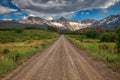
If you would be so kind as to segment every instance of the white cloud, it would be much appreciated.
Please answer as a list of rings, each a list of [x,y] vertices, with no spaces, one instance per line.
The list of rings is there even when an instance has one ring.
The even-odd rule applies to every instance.
[[[30,14],[29,16],[36,17],[37,15]]]
[[[103,4],[104,5],[100,7],[103,8],[108,8],[108,7],[113,5],[117,2],[120,1],[120,0],[109,0],[107,3]]]
[[[48,18],[44,18],[47,20],[53,20],[53,17],[46,17]]]
[[[48,17],[57,15],[58,14],[64,15],[63,14],[63,13],[67,13],[79,10],[87,9],[100,8],[107,8],[113,5],[117,2],[120,1],[120,0],[13,0],[13,3],[17,4],[16,5],[30,14],[32,14],[40,16],[48,16]]]
[[[8,21],[12,21],[14,19],[5,18],[1,20]]]
[[[23,19],[27,19],[28,17],[27,16],[23,16]]]
[[[13,11],[17,11],[15,9],[11,9],[7,7],[1,6],[0,7],[0,14],[2,14],[7,13]]]

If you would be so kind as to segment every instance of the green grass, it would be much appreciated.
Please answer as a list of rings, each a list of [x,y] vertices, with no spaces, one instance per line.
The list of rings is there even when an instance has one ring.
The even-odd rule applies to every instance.
[[[41,30],[36,30],[32,29],[34,30],[23,30],[23,32],[22,33],[18,33],[14,30],[10,31],[0,31],[0,43],[5,43],[18,42],[23,42],[29,40],[35,40],[46,39],[53,38],[57,36],[58,35],[54,33],[56,32],[45,31]]]
[[[0,78],[4,77],[6,73],[7,73],[14,69],[18,66],[23,63],[32,56],[36,53],[41,50],[48,45],[52,44],[59,36],[60,35],[54,32],[48,31],[38,30],[34,30],[34,29],[32,30],[25,30],[21,33],[16,33],[14,30],[10,31],[0,31]]]
[[[72,36],[74,35],[66,35],[66,36],[70,41],[76,45],[81,49],[85,51],[86,51],[86,52],[88,55],[93,57],[93,59],[103,61],[107,63],[108,67],[113,69],[115,71],[119,71],[120,69],[120,54],[116,52],[116,48],[114,47],[116,47],[115,43],[107,42],[101,42],[97,39],[93,39],[83,38],[83,40],[82,41],[77,38],[79,38],[77,34],[75,37],[75,34],[73,38]]]

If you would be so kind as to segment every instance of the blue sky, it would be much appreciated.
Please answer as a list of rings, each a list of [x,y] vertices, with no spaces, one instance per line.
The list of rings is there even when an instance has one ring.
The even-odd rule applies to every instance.
[[[0,12],[1,12],[0,14],[0,18],[1,20],[3,19],[7,20],[6,19],[10,20],[8,19],[16,20],[20,20],[27,16],[29,16],[29,14],[25,12],[14,4],[13,5],[12,0],[0,0],[0,7],[3,7],[3,9],[6,11],[2,12],[1,11],[3,10],[0,11]],[[7,10],[5,10],[5,9],[6,9]]]
[[[91,18],[94,19],[99,20],[111,15],[115,15],[120,14],[120,2],[118,3],[116,3],[116,4],[109,7],[105,9],[96,8],[96,9],[85,10],[81,10],[76,12],[71,15],[74,15],[70,17],[70,18],[74,20],[83,20],[87,18]],[[67,15],[65,16],[69,18],[69,16],[68,17]]]
[[[3,20],[1,19],[7,20],[5,19],[20,20],[26,18],[26,17],[31,15],[38,16],[44,18],[49,18],[53,17],[54,18],[65,17],[69,19],[78,20],[83,20],[87,18],[91,18],[94,19],[99,20],[106,17],[110,15],[113,15],[120,14],[120,0],[0,0],[0,19]]]

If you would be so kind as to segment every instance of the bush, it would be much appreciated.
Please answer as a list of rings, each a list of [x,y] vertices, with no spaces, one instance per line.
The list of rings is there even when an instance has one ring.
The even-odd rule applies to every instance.
[[[97,38],[98,34],[96,30],[89,30],[87,31],[86,32],[86,37],[91,38]]]
[[[16,62],[20,63],[17,61],[20,61],[23,56],[23,54],[20,54],[20,53],[16,51],[16,52],[11,54],[10,56],[9,54],[9,59],[11,59],[15,62]]]
[[[17,28],[14,30],[18,33],[21,33],[25,30],[22,28]]]
[[[110,58],[107,57],[106,60],[108,63],[114,63],[116,61],[114,59]]]
[[[120,54],[120,28],[118,28],[116,32],[116,40],[117,50]]]
[[[103,32],[100,36],[100,38],[99,36],[100,41],[105,42],[115,42],[116,36],[114,32]]]
[[[108,48],[108,45],[104,44],[102,45],[97,46],[100,48],[98,49],[107,50],[108,50],[109,46]]]
[[[16,63],[12,60],[7,58],[5,59],[0,61],[0,76],[2,76],[2,74],[7,72],[15,68],[16,67]]]
[[[3,53],[6,54],[10,53],[10,50],[8,49],[3,49]]]
[[[48,26],[48,30],[55,31],[57,31],[57,28],[54,26]]]

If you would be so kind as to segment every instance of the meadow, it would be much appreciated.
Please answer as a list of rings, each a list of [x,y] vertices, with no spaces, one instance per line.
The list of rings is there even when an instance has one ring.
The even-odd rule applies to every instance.
[[[21,64],[22,64],[28,59],[34,55],[39,51],[43,49],[44,47],[53,43],[59,36],[60,35],[55,32],[50,31],[46,30],[45,32],[45,30],[33,29],[16,29],[14,30],[10,30],[0,31],[0,77],[4,77],[6,73],[8,73],[19,66]]]
[[[120,71],[120,55],[117,51],[115,42],[110,42],[100,41],[100,39],[96,38],[89,38],[85,35],[71,34],[66,34],[66,37],[74,44],[79,48],[82,50],[83,50],[89,55],[87,56],[91,56],[94,60],[102,61],[106,63],[108,67],[112,69],[114,71]]]

